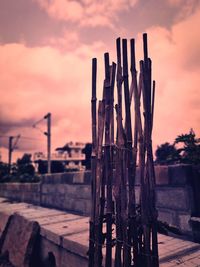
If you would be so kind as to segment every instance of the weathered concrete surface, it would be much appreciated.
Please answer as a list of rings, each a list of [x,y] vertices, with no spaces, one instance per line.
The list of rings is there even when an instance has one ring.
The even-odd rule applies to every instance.
[[[0,236],[1,236],[3,232],[8,221],[10,215],[8,213],[4,212],[0,212]]]
[[[79,266],[84,267],[88,267],[88,258],[87,254],[88,248],[88,222],[89,218],[52,209],[44,208],[32,205],[28,205],[25,203],[5,203],[0,197],[0,212],[10,214],[16,212],[29,222],[33,221],[37,221],[41,226],[40,255],[43,260],[46,260],[49,253],[53,253],[56,261],[57,267],[74,267]],[[159,246],[160,266],[163,267],[182,266],[180,267],[189,266],[196,267],[200,266],[200,244],[171,237],[162,235],[159,235]]]
[[[34,244],[39,233],[39,225],[37,222],[31,221],[26,220],[23,216],[16,214],[14,214],[10,219],[2,235],[4,237],[3,238],[1,250],[2,255],[8,251],[9,255],[9,260],[14,266],[19,267],[26,267],[30,266],[31,257],[33,252]]]
[[[61,222],[52,224],[44,225],[41,228],[41,236],[42,236],[58,245],[62,245],[62,240],[64,236],[67,236],[86,231],[88,232],[88,218],[82,218],[77,221],[77,220]]]

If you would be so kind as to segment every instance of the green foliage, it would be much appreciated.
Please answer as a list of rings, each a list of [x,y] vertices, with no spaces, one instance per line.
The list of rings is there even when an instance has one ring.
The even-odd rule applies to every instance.
[[[181,162],[186,163],[196,164],[200,164],[200,140],[198,137],[197,139],[195,133],[192,128],[189,133],[180,135],[175,139],[175,144],[180,144],[183,146],[179,150],[182,156],[181,158]]]
[[[0,178],[1,178],[7,175],[9,171],[9,169],[8,164],[1,162],[0,163]]]
[[[180,156],[179,152],[176,148],[174,144],[172,144],[172,145],[167,142],[157,147],[156,153],[155,151],[156,157],[156,163],[161,165],[172,164],[178,162],[180,160]]]
[[[156,155],[156,159],[155,163],[161,164],[173,164],[177,163],[196,164],[200,164],[200,139],[195,137],[196,136],[193,130],[191,129],[189,133],[183,134],[176,137],[174,144],[165,143],[158,146],[156,151],[155,154]],[[175,147],[178,146],[178,148]]]
[[[82,151],[83,154],[85,154],[85,160],[83,162],[83,166],[87,167],[86,168],[86,170],[90,170],[91,168],[91,161],[92,149],[92,145],[91,143],[87,143]]]
[[[35,169],[31,161],[31,154],[25,154],[21,157],[23,158],[18,159],[16,163],[12,164],[10,173],[9,174],[8,164],[2,163],[0,163],[0,182],[39,182],[40,178],[35,173]]]
[[[31,158],[31,154],[24,154],[21,159],[18,159],[17,162],[17,170],[18,174],[27,174],[31,176],[33,176],[35,173],[35,169],[33,165],[32,166]]]

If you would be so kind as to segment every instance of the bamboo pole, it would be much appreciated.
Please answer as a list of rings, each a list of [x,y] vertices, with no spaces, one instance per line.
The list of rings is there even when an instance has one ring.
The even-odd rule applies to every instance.
[[[133,231],[132,227],[133,219],[135,216],[135,188],[134,190],[135,178],[133,172],[133,164],[132,143],[132,127],[131,123],[130,104],[129,86],[128,69],[127,47],[127,40],[123,38],[122,42],[123,60],[123,67],[124,89],[125,111],[126,118],[125,120],[126,130],[125,128],[126,133],[126,137],[127,159],[127,165],[126,165],[128,173],[127,174],[127,181],[129,186],[128,193],[129,197],[128,205],[128,209],[127,228],[128,228]],[[127,254],[125,258],[125,266],[130,266],[131,264],[131,233],[130,235],[128,231],[127,235],[128,237],[126,246]]]
[[[97,59],[93,57],[92,62],[92,90],[91,107],[92,127],[92,147],[91,168],[91,196],[91,210],[90,223],[89,244],[89,267],[93,267],[94,266],[94,262],[95,242],[95,228],[94,224],[95,218],[95,205],[96,185],[96,181],[95,183],[96,177],[96,148],[97,144],[96,141],[96,85],[97,65]]]
[[[140,110],[140,106],[139,102],[140,102],[138,94],[137,75],[135,59],[135,40],[131,38],[130,42],[131,58],[131,72],[132,80],[131,85],[132,83],[132,91],[130,95],[132,99],[132,94],[134,94],[135,110],[135,115],[134,136],[133,152],[132,167],[132,176],[134,177],[133,186],[134,188],[135,184],[136,170],[137,157],[138,137],[138,126],[141,133],[142,132],[141,117],[139,110]],[[133,239],[133,258],[134,266],[138,266],[138,251],[139,247],[138,232],[138,226],[136,222],[136,207],[134,207],[135,209],[130,220],[130,224],[129,228],[130,230],[130,234]]]
[[[147,35],[143,34],[143,42],[144,60],[140,62],[140,73],[138,81],[137,78],[135,57],[135,43],[133,38],[130,42],[131,66],[131,86],[129,89],[127,39],[122,40],[122,58],[121,55],[121,41],[119,37],[116,41],[117,55],[117,73],[116,82],[117,88],[116,123],[116,141],[114,138],[115,127],[114,120],[114,94],[116,67],[116,63],[109,64],[109,53],[104,53],[105,71],[105,77],[103,89],[103,100],[99,101],[98,112],[98,132],[96,125],[96,87],[95,60],[93,64],[92,87],[92,135],[93,139],[92,172],[93,181],[92,188],[92,206],[90,224],[90,232],[89,267],[102,267],[103,262],[102,247],[104,236],[106,237],[106,244],[105,267],[112,267],[112,256],[113,236],[116,234],[114,267],[128,267],[132,266],[137,267],[143,266],[148,267],[159,267],[158,257],[157,230],[157,213],[155,205],[155,174],[153,162],[152,137],[155,93],[155,80],[152,84],[152,63],[150,58],[148,58],[148,50]],[[135,190],[135,185],[137,154],[139,159],[138,163],[141,184],[140,205],[140,209],[136,209]],[[134,98],[134,141],[132,136],[131,111],[131,107],[132,95]],[[125,116],[125,123],[123,123],[122,106],[122,102],[124,104]],[[106,224],[106,234],[103,233],[103,227],[104,221]],[[115,222],[115,227],[116,231],[112,235],[113,222]],[[122,95],[122,85],[124,85],[124,98]],[[140,100],[141,96],[143,101],[143,106],[141,106]],[[140,117],[143,112],[144,118]]]
[[[121,55],[121,41],[119,37],[116,41],[117,57],[117,94],[118,104],[115,106],[117,118],[117,123],[116,146],[116,169],[114,189],[114,194],[116,205],[116,239],[115,262],[115,267],[121,267],[122,265],[122,255],[123,235],[123,230],[122,211],[123,205],[122,200],[121,198],[123,189],[122,189],[123,161],[124,138],[124,133],[122,119],[122,84],[123,80],[122,76]]]
[[[99,101],[98,112],[98,129],[97,150],[96,171],[96,186],[95,207],[95,248],[96,246],[95,255],[95,262],[94,266],[102,267],[102,232],[103,222],[104,204],[103,200],[100,195],[101,195],[102,185],[103,166],[102,157],[102,147],[104,130],[105,120],[105,105],[104,101]]]
[[[122,221],[121,214],[122,210],[122,206],[121,199],[122,191],[121,186],[122,188],[122,183],[121,178],[123,174],[122,163],[123,158],[122,155],[124,145],[123,132],[122,120],[121,113],[120,115],[118,104],[114,107],[116,108],[117,120],[117,126],[118,134],[116,152],[116,168],[114,188],[114,196],[116,204],[116,240],[115,261],[115,267],[121,267],[122,265],[122,259],[121,254],[123,242]]]
[[[113,146],[114,142],[114,93],[115,81],[116,69],[116,65],[113,61],[111,68],[110,77],[111,94],[111,112],[110,117],[111,115],[111,143]]]
[[[112,179],[113,173],[112,174],[111,152],[111,137],[110,126],[111,120],[110,116],[111,102],[111,92],[110,81],[109,60],[109,54],[105,52],[104,56],[105,66],[105,164],[106,186],[106,196],[107,200],[106,217],[106,262],[105,266],[107,267],[111,267],[112,263]]]
[[[118,108],[120,113],[122,114],[122,88],[123,78],[122,73],[121,56],[121,40],[119,37],[116,41],[117,57],[117,90],[118,104]]]
[[[155,96],[155,91],[156,83],[157,82],[153,81],[153,85],[152,96],[152,100],[151,115],[151,119],[152,123],[151,127],[153,130],[153,125],[154,111]]]
[[[141,207],[142,213],[143,228],[144,234],[144,253],[145,263],[147,267],[151,267],[151,251],[150,246],[151,242],[150,235],[151,230],[149,222],[150,220],[150,214],[151,206],[149,210],[148,207],[150,204],[149,178],[148,165],[148,152],[147,150],[148,146],[147,141],[148,143],[149,127],[149,115],[148,117],[149,104],[148,95],[149,97],[148,88],[148,71],[145,53],[147,53],[147,45],[145,35],[143,36],[144,40],[144,62],[142,62],[141,66],[141,70],[143,81],[143,86],[142,88],[144,112],[144,132],[145,148],[145,152],[147,152],[146,158],[144,175],[143,180],[144,181],[141,190],[142,188],[142,203]]]
[[[144,237],[146,261],[147,266],[159,266],[158,259],[157,231],[157,214],[155,206],[155,175],[153,158],[152,145],[152,123],[153,119],[152,112],[154,105],[154,99],[152,100],[154,93],[154,91],[152,95],[151,82],[151,61],[148,57],[147,39],[147,35],[145,34],[143,35],[144,55],[144,64],[142,65],[143,81],[143,99],[144,105],[145,127],[145,139],[147,155],[146,163],[145,178],[145,185],[146,201],[144,201],[143,210],[145,209],[145,206],[149,205],[149,209],[147,215],[146,222],[144,222]]]

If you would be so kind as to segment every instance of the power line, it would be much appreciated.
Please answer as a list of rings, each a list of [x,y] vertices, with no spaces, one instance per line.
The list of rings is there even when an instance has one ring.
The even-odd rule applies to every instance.
[[[25,136],[21,136],[21,138],[31,140],[38,141],[42,141],[44,139],[38,138],[34,138]]]
[[[20,138],[23,139],[31,140],[36,141],[41,141],[44,139],[38,138],[36,138],[25,136],[20,135]],[[1,138],[8,138],[11,136],[3,135],[1,136],[0,137]],[[13,136],[15,138],[18,136]]]
[[[34,123],[33,123],[32,127],[33,127],[43,121],[45,118],[43,116],[43,118],[39,120]]]
[[[1,135],[0,138],[9,138],[10,136],[5,135]],[[18,136],[13,136],[11,137],[16,138]]]
[[[17,147],[17,143],[18,143],[21,136],[20,137],[20,133],[16,138],[15,136],[15,142],[12,147],[12,151],[16,149]]]

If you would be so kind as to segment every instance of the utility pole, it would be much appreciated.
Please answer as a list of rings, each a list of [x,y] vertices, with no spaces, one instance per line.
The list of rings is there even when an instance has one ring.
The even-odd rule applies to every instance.
[[[9,149],[8,153],[9,151],[8,156],[8,162],[9,174],[11,170],[12,155],[13,148],[13,144],[11,143],[13,143],[13,139],[14,137],[13,136],[9,136]]]
[[[49,113],[43,117],[45,118],[43,119],[47,119],[47,132],[45,132],[45,134],[47,137],[47,152],[48,168],[48,174],[52,173],[51,172],[51,113]]]
[[[8,162],[9,174],[11,170],[12,157],[12,153],[16,148],[16,146],[19,140],[20,136],[21,135],[16,135],[18,136],[9,136],[9,140],[8,155]],[[15,141],[13,144],[13,140],[15,139]]]

